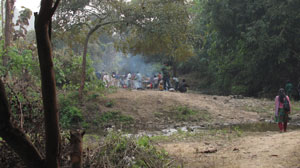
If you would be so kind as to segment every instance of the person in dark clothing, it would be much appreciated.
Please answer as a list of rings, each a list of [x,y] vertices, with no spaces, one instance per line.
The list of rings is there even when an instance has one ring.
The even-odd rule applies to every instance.
[[[291,80],[288,80],[285,86],[285,89],[286,93],[289,97],[290,98],[291,98],[293,89],[293,84],[289,81]]]
[[[181,93],[187,92],[187,87],[188,89],[189,85],[187,85],[185,79],[183,79],[181,84],[180,85],[178,89]]]
[[[102,75],[101,77],[101,73],[97,71],[96,74],[97,79],[101,79]]]
[[[299,101],[300,99],[300,80],[297,87],[298,97]]]
[[[171,86],[170,85],[170,76],[167,64],[164,64],[166,65],[162,68],[163,76],[163,82],[164,90],[168,90]]]

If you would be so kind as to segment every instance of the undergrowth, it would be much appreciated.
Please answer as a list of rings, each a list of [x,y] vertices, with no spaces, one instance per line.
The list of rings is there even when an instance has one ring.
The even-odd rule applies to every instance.
[[[89,159],[92,165],[86,162],[85,163],[86,166],[96,167],[117,168],[115,167],[130,168],[140,168],[144,167],[151,168],[163,168],[180,167],[176,165],[174,160],[168,156],[168,153],[163,150],[159,150],[154,146],[149,137],[144,136],[137,139],[125,137],[118,133],[110,133],[104,140],[100,142],[99,147],[95,150],[93,150],[93,154],[89,155],[90,158],[86,159],[86,161]]]
[[[167,111],[169,112],[162,113],[156,112],[154,115],[158,118],[169,118],[176,121],[188,121],[192,122],[207,121],[210,119],[210,116],[207,110],[203,109],[201,110],[197,109],[193,109],[187,106],[175,106],[177,107],[172,107],[172,108]]]
[[[134,123],[134,119],[130,116],[124,115],[120,113],[122,112],[116,111],[107,111],[109,112],[105,112],[99,115],[94,119],[93,124],[100,128],[103,128],[109,126],[113,126],[120,127],[127,126]]]

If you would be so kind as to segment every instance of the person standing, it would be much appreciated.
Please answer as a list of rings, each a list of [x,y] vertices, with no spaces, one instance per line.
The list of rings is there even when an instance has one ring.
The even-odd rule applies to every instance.
[[[290,114],[291,110],[291,108],[289,96],[285,95],[285,92],[283,88],[280,88],[278,94],[275,98],[275,120],[278,124],[278,125],[280,132],[286,132],[287,128],[288,119],[289,119],[288,115]]]
[[[162,80],[162,76],[160,72],[159,71],[158,76],[157,86],[159,86],[159,85]]]
[[[163,84],[164,90],[166,90],[167,91],[170,87],[170,76],[168,66],[167,64],[164,64],[164,67],[162,68],[163,76]]]
[[[126,81],[127,79],[127,88],[131,88],[131,80],[132,76],[130,72],[127,74]]]
[[[300,101],[300,80],[297,86],[298,98]]]
[[[293,86],[291,82],[289,81],[291,80],[288,80],[285,86],[285,89],[286,93],[289,97],[290,98],[291,98],[293,89]]]
[[[157,89],[159,84],[158,80],[159,80],[157,76],[155,74],[153,80],[153,85],[154,89]]]
[[[98,71],[96,71],[96,75],[97,79],[101,79],[102,74]]]
[[[137,82],[136,83],[136,88],[139,89],[143,89],[142,84],[142,77],[141,73],[137,72],[136,77]]]
[[[109,73],[105,73],[103,77],[103,81],[104,81],[106,87],[109,88],[110,86],[110,84],[111,80],[109,75],[107,74]]]

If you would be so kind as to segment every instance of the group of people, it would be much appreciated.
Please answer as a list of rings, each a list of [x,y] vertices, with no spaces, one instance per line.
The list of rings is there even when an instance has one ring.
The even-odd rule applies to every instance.
[[[162,73],[159,72],[155,74],[150,77],[145,75],[144,77],[140,72],[134,73],[128,72],[127,74],[123,74],[123,75],[113,72],[110,74],[106,72],[102,71],[100,74],[100,72],[96,72],[96,74],[97,78],[103,80],[104,83],[106,87],[111,87],[111,86],[124,88],[137,89],[156,89],[162,91],[172,91],[187,92],[189,85],[187,84],[185,78],[180,81],[179,81],[178,77],[174,76],[175,77],[170,78],[171,76],[167,65],[163,65],[165,66],[162,69]]]
[[[188,91],[187,90],[189,86],[186,82],[185,78],[184,80],[183,78],[181,82],[180,83],[178,77],[174,76],[173,75],[172,82],[173,80],[173,85],[170,84],[170,70],[168,64],[165,63],[162,69],[162,81],[159,81],[161,85],[160,90],[169,91],[178,91],[183,93]]]

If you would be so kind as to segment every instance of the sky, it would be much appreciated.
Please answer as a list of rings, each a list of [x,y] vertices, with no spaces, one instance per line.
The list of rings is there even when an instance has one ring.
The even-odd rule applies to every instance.
[[[39,8],[41,0],[16,0],[15,5],[18,10],[22,9],[21,8],[21,6],[23,6],[30,9],[34,12],[38,12],[39,10]]]

